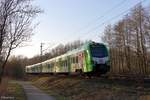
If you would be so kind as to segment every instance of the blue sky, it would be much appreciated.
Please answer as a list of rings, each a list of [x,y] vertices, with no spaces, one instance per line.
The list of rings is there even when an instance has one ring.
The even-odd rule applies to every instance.
[[[34,20],[34,24],[35,23],[39,22],[39,24],[34,31],[34,34],[32,38],[30,43],[28,43],[29,46],[24,47],[16,49],[13,53],[13,54],[18,55],[23,55],[29,57],[40,54],[40,44],[41,42],[46,43],[43,45],[43,49],[45,49],[49,48],[48,50],[53,47],[60,43],[64,44],[68,42],[73,41],[78,39],[83,40],[91,40],[99,42],[101,42],[100,38],[102,35],[105,26],[109,24],[113,24],[114,23],[120,19],[123,18],[124,14],[112,20],[109,20],[116,16],[132,7],[139,2],[144,0],[36,0],[32,3],[34,3],[34,5],[41,6],[39,7],[45,11],[41,14]],[[150,4],[150,0],[145,0],[143,4],[145,5]]]

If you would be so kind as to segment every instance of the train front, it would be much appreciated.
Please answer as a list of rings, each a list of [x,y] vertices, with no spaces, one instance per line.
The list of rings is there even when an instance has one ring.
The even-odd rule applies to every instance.
[[[90,46],[91,56],[92,58],[93,72],[97,74],[105,74],[110,71],[110,65],[109,63],[110,59],[109,61],[108,51],[105,45],[104,44],[96,43],[92,43]]]

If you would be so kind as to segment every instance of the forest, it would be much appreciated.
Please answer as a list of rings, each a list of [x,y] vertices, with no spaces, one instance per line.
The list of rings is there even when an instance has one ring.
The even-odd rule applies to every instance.
[[[150,23],[150,7],[144,7],[140,4],[135,7],[119,21],[113,24],[107,25],[104,30],[103,35],[101,38],[102,42],[104,42],[108,47],[110,56],[110,60],[111,70],[109,74],[110,75],[126,75],[131,77],[134,76],[148,77],[150,74]],[[70,50],[74,49],[80,46],[87,41],[77,40],[76,41],[64,45],[62,44],[58,45],[56,48],[50,49],[49,53],[45,53],[41,56],[40,54],[35,56],[31,58],[27,58],[22,56],[17,56],[19,57],[12,56],[9,60],[7,64],[7,66],[5,70],[5,74],[9,75],[9,74],[13,75],[18,76],[15,71],[20,72],[21,77],[22,76],[24,75],[24,71],[23,71],[26,65],[29,65],[37,63],[57,56],[65,53]],[[15,68],[16,69],[18,70],[9,70]],[[21,67],[21,69],[17,69],[17,67]],[[14,68],[13,68],[8,65],[14,66]],[[23,69],[22,70],[22,71],[19,70]]]
[[[150,74],[150,30],[150,11],[149,13],[150,7],[141,7],[143,6],[139,4],[127,14],[124,18],[113,25],[107,25],[104,31],[104,36],[102,37],[103,41],[107,43],[109,47],[110,51],[111,65],[111,73],[116,74],[126,74],[131,75],[146,76]]]

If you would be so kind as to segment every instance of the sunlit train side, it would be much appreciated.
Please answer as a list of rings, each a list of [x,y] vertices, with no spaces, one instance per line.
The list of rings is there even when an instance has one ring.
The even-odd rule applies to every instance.
[[[27,66],[26,67],[26,73],[67,73],[65,74],[77,72],[83,73],[100,74],[105,74],[110,71],[110,67],[109,63],[110,61],[109,57],[108,50],[104,44],[100,43],[90,42],[88,42],[79,48],[68,52],[63,55],[50,59],[40,63]]]

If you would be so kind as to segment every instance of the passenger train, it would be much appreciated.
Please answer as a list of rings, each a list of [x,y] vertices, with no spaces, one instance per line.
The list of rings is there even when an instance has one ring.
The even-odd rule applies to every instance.
[[[27,66],[26,67],[26,73],[34,74],[47,73],[55,74],[58,73],[67,73],[65,74],[73,73],[90,74],[98,74],[100,75],[105,74],[110,71],[110,63],[109,55],[107,47],[103,44],[102,43],[98,43],[91,41],[84,44],[80,47],[71,51],[68,51],[68,52],[64,54],[51,59],[47,60],[43,62]]]

